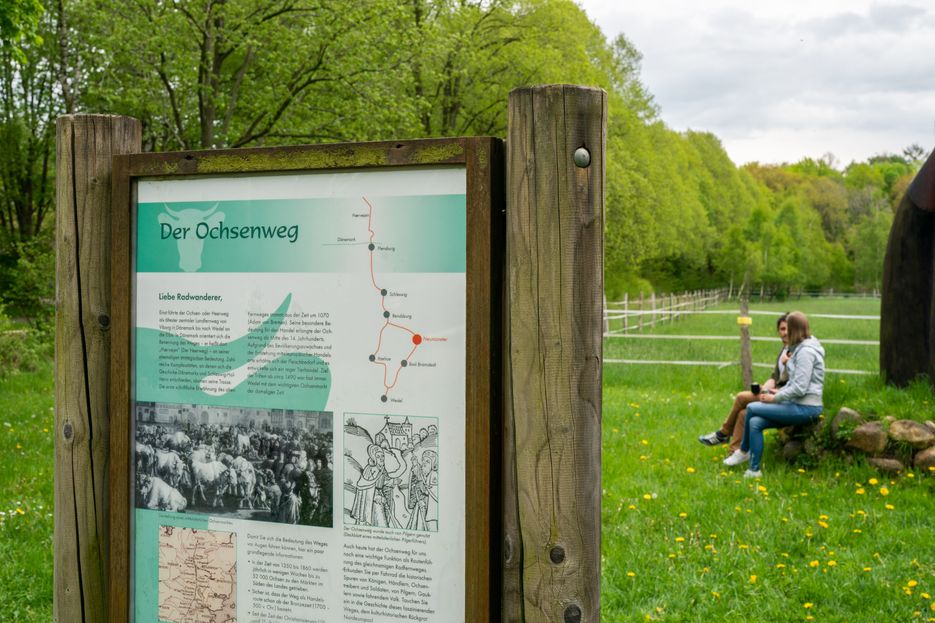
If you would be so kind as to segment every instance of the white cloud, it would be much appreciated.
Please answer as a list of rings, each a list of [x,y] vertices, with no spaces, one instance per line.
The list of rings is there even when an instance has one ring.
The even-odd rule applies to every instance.
[[[915,141],[930,149],[935,141],[935,7],[929,9],[927,0],[885,2],[790,0],[753,5],[739,0],[713,0],[696,4],[681,0],[661,0],[637,7],[608,0],[582,0],[578,1],[609,38],[622,31],[643,54],[643,79],[660,106],[663,120],[672,128],[710,131],[719,136],[731,157],[738,163],[794,161],[807,156],[815,157],[831,151],[844,163],[885,152],[898,152]]]

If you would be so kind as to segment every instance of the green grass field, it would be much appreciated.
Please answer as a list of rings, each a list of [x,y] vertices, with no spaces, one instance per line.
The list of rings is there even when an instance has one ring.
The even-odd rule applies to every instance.
[[[935,621],[935,542],[932,538],[935,477],[911,471],[896,478],[882,476],[860,460],[838,458],[806,468],[784,464],[775,438],[768,437],[761,482],[743,481],[742,470],[723,467],[724,447],[710,448],[697,443],[697,435],[715,430],[724,419],[733,393],[741,389],[739,365],[725,368],[607,364],[604,373],[603,440],[602,621],[833,621],[838,622]],[[883,387],[877,377],[829,374],[826,382],[825,411],[832,414],[841,406],[917,419],[931,418],[935,398],[928,386],[918,385],[905,392]],[[739,360],[739,342],[607,339],[604,358],[721,361]],[[874,300],[806,300],[756,306],[752,309],[862,315],[879,314],[879,302]],[[696,315],[657,327],[655,332],[688,335],[737,335],[735,316]],[[818,338],[877,340],[878,321],[813,319],[812,328]],[[828,368],[878,370],[878,349],[874,346],[828,345]],[[754,361],[771,362],[780,342],[753,342]],[[774,335],[774,321],[771,317],[754,316],[752,335]],[[757,377],[764,380],[770,371],[758,368]]]
[[[720,426],[733,393],[740,389],[739,367],[607,365],[604,374],[602,600],[602,621],[609,623],[652,621],[836,622],[935,621],[935,476],[910,472],[895,478],[882,476],[860,460],[838,459],[805,468],[783,464],[775,439],[768,437],[763,480],[751,483],[720,464],[725,450],[702,446],[695,438]],[[37,373],[20,375],[0,382],[0,558],[0,621],[47,621],[51,620],[52,569],[52,366]],[[828,375],[825,402],[830,414],[842,405],[899,417],[932,418],[935,398],[927,385],[917,385],[906,391],[883,387],[876,376]],[[606,339],[605,358],[738,361],[739,342],[638,340]],[[879,311],[878,300],[802,300],[784,304],[756,305],[752,309],[874,315]],[[696,315],[656,327],[656,332],[689,335],[736,335],[735,316]],[[812,326],[818,338],[877,339],[878,322],[815,319]],[[876,346],[828,346],[828,368],[877,370]],[[754,361],[772,362],[778,343],[754,342]],[[770,317],[754,316],[753,335],[772,336],[774,324]],[[759,369],[758,378],[766,378],[769,370]]]
[[[53,450],[53,409],[54,395],[51,363],[36,373],[22,374],[0,381],[0,562],[0,620],[22,622],[46,622],[52,620]]]

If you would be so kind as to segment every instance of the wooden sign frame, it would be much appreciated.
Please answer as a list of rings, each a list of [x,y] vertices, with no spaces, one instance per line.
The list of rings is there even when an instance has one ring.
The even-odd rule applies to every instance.
[[[466,172],[466,311],[465,446],[465,622],[499,619],[500,447],[501,312],[504,246],[504,142],[494,138],[457,138],[312,146],[125,155],[113,157],[112,230],[112,332],[109,490],[110,560],[108,584],[109,621],[128,621],[132,586],[130,562],[131,543],[130,516],[133,466],[131,452],[131,419],[133,411],[132,369],[133,291],[134,283],[132,225],[138,181],[284,173],[407,169],[445,165],[464,165]]]

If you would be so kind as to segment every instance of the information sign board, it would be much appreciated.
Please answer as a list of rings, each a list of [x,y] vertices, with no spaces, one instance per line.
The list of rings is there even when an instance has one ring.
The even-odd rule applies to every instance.
[[[116,620],[183,622],[469,621],[485,619],[491,606],[491,415],[495,401],[495,326],[499,286],[491,268],[499,237],[495,202],[500,146],[493,138],[248,151],[252,159],[237,160],[238,151],[124,156],[115,160],[113,431],[112,591],[127,596],[111,601]],[[382,163],[367,155],[385,153]]]

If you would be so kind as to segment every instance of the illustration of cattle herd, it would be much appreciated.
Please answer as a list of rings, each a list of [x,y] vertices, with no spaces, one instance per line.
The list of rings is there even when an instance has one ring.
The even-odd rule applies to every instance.
[[[293,524],[330,527],[332,523],[333,493],[332,462],[333,434],[292,429],[247,429],[241,426],[226,428],[215,425],[193,425],[177,429],[164,424],[142,424],[137,425],[135,451],[135,505],[140,508],[177,512],[189,511],[220,515],[236,515],[242,518]]]

